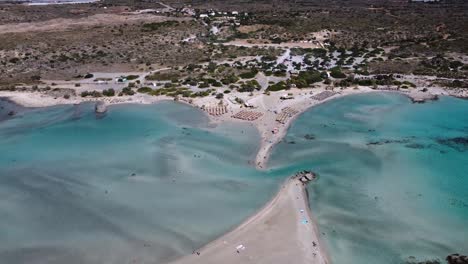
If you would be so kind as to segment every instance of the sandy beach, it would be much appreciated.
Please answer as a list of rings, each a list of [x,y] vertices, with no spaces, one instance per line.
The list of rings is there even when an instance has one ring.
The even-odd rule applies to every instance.
[[[270,153],[274,146],[284,138],[291,123],[302,113],[312,107],[339,97],[355,94],[374,92],[389,92],[382,90],[374,90],[368,87],[360,87],[356,88],[336,89],[336,91],[328,91],[323,87],[318,87],[312,90],[308,89],[291,89],[287,91],[272,92],[267,95],[260,91],[255,92],[251,94],[235,92],[231,93],[229,97],[221,100],[228,110],[225,114],[215,116],[207,114],[213,123],[230,122],[247,122],[256,127],[260,134],[261,138],[261,143],[254,162],[257,169],[265,169],[267,164]],[[173,101],[174,98],[166,96],[154,96],[138,93],[132,96],[107,97],[91,98],[84,98],[77,96],[67,99],[59,97],[54,97],[38,92],[22,92],[0,91],[0,97],[4,97],[20,105],[27,107],[44,107],[56,105],[73,104],[78,104],[84,102],[94,102],[101,101],[108,105],[133,103],[142,104],[150,104],[162,101]],[[179,102],[187,104],[197,108],[202,108],[219,105],[220,100],[210,97],[205,97],[201,98],[192,98],[188,100],[184,98],[180,98]],[[262,115],[257,119],[248,121],[234,118],[234,115],[243,110],[259,113]],[[405,95],[412,99],[420,99],[424,101],[430,93],[426,94],[418,92],[407,93],[400,91],[394,91]],[[286,108],[293,109],[295,112],[287,117],[283,123],[277,121],[278,115]],[[241,104],[233,103],[232,98],[240,98],[252,106],[248,108]],[[319,99],[313,97],[328,92],[332,92],[332,95]],[[432,94],[441,94],[440,90],[433,90]],[[285,95],[289,95],[289,99],[282,99]]]
[[[173,262],[170,264],[192,264],[201,263],[205,264],[216,263],[254,263],[258,264],[285,263],[298,263],[321,264],[330,263],[327,254],[319,238],[319,233],[311,214],[305,185],[296,178],[290,178],[283,184],[275,197],[259,211],[235,229],[191,254]]]

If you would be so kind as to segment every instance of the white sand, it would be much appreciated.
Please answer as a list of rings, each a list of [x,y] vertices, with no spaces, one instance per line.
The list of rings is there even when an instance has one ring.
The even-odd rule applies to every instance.
[[[230,264],[248,263],[265,264],[295,263],[320,264],[329,263],[328,256],[319,239],[319,234],[312,218],[304,185],[295,178],[287,180],[278,193],[266,206],[235,229],[191,254],[171,263],[174,264],[217,264],[221,263]],[[236,249],[242,245],[246,249]]]
[[[92,102],[103,101],[108,105],[132,103],[143,104],[150,104],[162,101],[173,101],[173,97],[161,96],[152,96],[144,94],[136,94],[132,96],[119,96],[109,97],[89,98],[84,98],[77,96],[67,99],[60,97],[52,97],[40,92],[20,92],[0,91],[0,97],[7,98],[17,104],[27,107],[45,107],[57,105],[62,105],[77,104],[85,102]]]

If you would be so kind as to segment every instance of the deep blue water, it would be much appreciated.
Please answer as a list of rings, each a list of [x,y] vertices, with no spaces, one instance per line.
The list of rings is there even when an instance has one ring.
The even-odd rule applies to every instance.
[[[229,124],[213,126],[202,112],[184,105],[168,102],[152,105],[114,105],[104,117],[95,117],[92,104],[34,109],[15,108],[17,114],[0,122],[0,263],[131,263],[159,263],[186,254],[224,233],[258,209],[275,193],[280,182],[299,169],[312,169],[320,174],[320,179],[309,187],[312,210],[318,221],[322,235],[334,263],[403,263],[414,258],[418,261],[444,257],[454,252],[467,253],[468,237],[468,146],[463,139],[468,138],[468,101],[445,97],[436,102],[413,104],[405,97],[393,94],[366,94],[337,99],[309,110],[295,121],[283,142],[276,147],[267,171],[256,171],[251,163],[258,149],[259,134],[249,125]]]

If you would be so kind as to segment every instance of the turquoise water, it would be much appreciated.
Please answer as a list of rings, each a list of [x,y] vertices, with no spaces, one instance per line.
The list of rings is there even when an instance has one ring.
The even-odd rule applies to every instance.
[[[297,119],[283,142],[275,148],[267,171],[256,171],[251,163],[259,146],[259,135],[252,126],[235,124],[212,125],[203,113],[188,106],[169,102],[152,105],[114,105],[104,117],[96,117],[91,104],[34,109],[24,109],[9,105],[0,112],[0,200],[0,263],[139,263],[160,263],[187,254],[232,228],[260,207],[276,192],[278,184],[287,176],[300,169],[312,169],[320,173],[320,179],[309,187],[312,208],[334,263],[404,263],[409,260],[443,259],[446,255],[457,252],[466,254],[468,242],[468,154],[468,146],[462,139],[468,137],[468,101],[443,97],[440,101],[423,104],[411,104],[406,97],[393,94],[367,94],[337,99],[310,110]],[[6,116],[7,108],[18,112],[14,117]]]
[[[0,123],[0,263],[134,263],[160,263],[178,256],[185,255],[233,227],[260,207],[275,193],[280,178],[261,175],[249,164],[258,149],[259,135],[253,127],[228,124],[212,127],[203,113],[188,106],[168,102],[149,106],[125,105],[112,107],[106,116],[97,119],[93,111],[93,105],[63,106],[19,112],[15,118]]]
[[[320,174],[319,182],[309,187],[311,208],[318,221],[323,238],[329,250],[333,263],[409,263],[438,259],[442,262],[447,255],[454,253],[468,254],[468,101],[445,97],[438,101],[412,105],[406,97],[393,94],[365,94],[337,99],[308,111],[293,124],[284,142],[277,147],[271,158],[270,167],[295,170],[303,168],[312,168]],[[459,137],[466,139],[458,144],[452,139]]]

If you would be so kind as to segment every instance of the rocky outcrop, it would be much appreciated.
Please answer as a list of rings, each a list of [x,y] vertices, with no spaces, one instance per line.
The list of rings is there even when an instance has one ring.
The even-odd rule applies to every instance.
[[[100,101],[95,104],[95,112],[98,113],[103,113],[107,112],[107,106],[104,102]]]
[[[413,103],[423,103],[427,101],[434,100],[438,100],[438,96],[430,93],[428,92],[416,91],[408,94]]]
[[[468,264],[468,256],[461,255],[457,254],[452,254],[446,257],[447,264]]]
[[[296,172],[295,178],[296,178],[301,182],[305,184],[316,179],[317,177],[317,175],[311,171],[303,170],[305,171],[301,171],[297,173]]]

